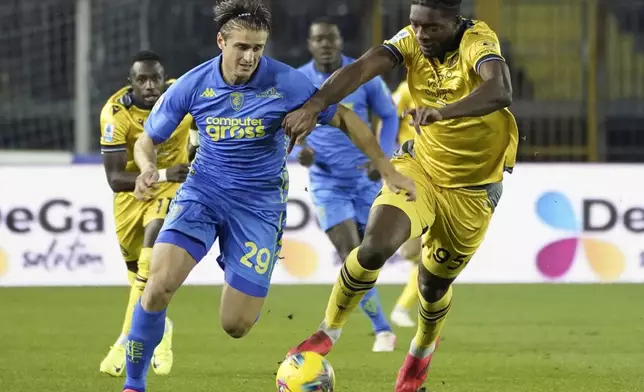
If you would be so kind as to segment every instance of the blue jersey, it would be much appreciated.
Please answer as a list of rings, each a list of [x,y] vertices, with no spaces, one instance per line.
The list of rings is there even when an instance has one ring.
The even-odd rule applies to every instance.
[[[214,208],[226,203],[235,203],[264,210],[284,210],[288,191],[288,175],[286,169],[286,155],[287,141],[281,123],[287,113],[299,107],[317,91],[311,80],[293,68],[270,58],[262,57],[255,73],[247,83],[242,85],[230,85],[225,82],[220,71],[221,55],[198,66],[181,77],[160,97],[145,124],[145,130],[156,144],[167,139],[188,112],[195,119],[199,132],[200,147],[191,168],[191,172],[180,191],[182,200],[194,200]],[[331,106],[321,113],[319,121],[324,124],[334,117],[336,106]]]
[[[356,178],[365,176],[365,170],[359,168],[370,160],[349,139],[341,130],[327,125],[319,125],[307,138],[306,144],[315,151],[315,164],[309,169],[312,182],[322,181],[326,183],[342,182],[351,184]],[[360,87],[341,102],[342,105],[354,111],[365,123],[370,124],[369,117],[371,109],[381,118],[383,126],[381,132],[380,141],[381,147],[389,157],[394,152],[399,123],[396,107],[388,88],[380,77],[376,77]],[[331,75],[317,71],[312,61],[299,68],[313,83],[317,88]],[[342,55],[342,65],[346,66],[355,60]]]

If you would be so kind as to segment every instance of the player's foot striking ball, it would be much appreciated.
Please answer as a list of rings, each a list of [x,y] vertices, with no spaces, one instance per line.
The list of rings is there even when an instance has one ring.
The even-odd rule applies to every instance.
[[[418,325],[405,362],[399,373],[396,392],[415,392],[423,383],[441,331],[452,304],[452,283],[469,262],[483,240],[493,213],[501,196],[504,170],[510,171],[515,163],[518,140],[517,123],[508,109],[512,99],[509,71],[501,54],[497,35],[484,23],[459,16],[460,0],[412,0],[409,25],[382,45],[371,49],[354,63],[337,71],[310,100],[283,120],[286,132],[296,133],[314,126],[317,114],[328,105],[339,102],[369,80],[402,64],[406,65],[410,92],[417,106],[408,111],[417,132],[415,139],[404,144],[392,162],[400,171],[414,180],[419,197],[411,201],[404,192],[392,192],[384,187],[372,206],[362,244],[348,255],[330,297],[323,322],[318,332],[290,352],[313,351],[326,355],[339,338],[348,317],[368,291],[372,289],[384,264],[405,242],[422,236],[423,251],[418,281]]]
[[[218,238],[220,250],[218,261],[225,273],[219,317],[222,328],[230,336],[238,339],[246,336],[256,323],[268,292],[275,263],[279,255],[286,218],[288,187],[288,175],[285,162],[288,151],[299,137],[311,130],[291,134],[288,140],[282,128],[282,120],[288,112],[298,107],[315,93],[316,88],[302,73],[284,64],[262,55],[271,27],[271,15],[260,0],[226,0],[215,6],[215,18],[219,26],[217,42],[222,54],[191,70],[173,84],[158,101],[145,124],[145,131],[137,140],[133,156],[142,173],[137,177],[135,194],[141,199],[146,198],[159,178],[155,145],[160,145],[173,135],[175,128],[187,114],[191,114],[199,130],[199,147],[186,181],[179,190],[153,248],[150,278],[135,309],[127,344],[127,376],[124,388],[140,392],[146,390],[146,378],[154,350],[163,338],[166,311],[174,294]],[[396,171],[369,128],[356,114],[341,106],[331,105],[318,115],[315,123],[330,124],[346,132],[350,138],[373,162],[392,192],[404,191],[416,195],[413,182]]]
[[[322,356],[314,352],[301,352],[288,357],[281,363],[276,376],[276,380],[277,392],[307,392],[311,391],[328,392],[333,392],[335,387],[335,376],[334,371],[329,362]]]

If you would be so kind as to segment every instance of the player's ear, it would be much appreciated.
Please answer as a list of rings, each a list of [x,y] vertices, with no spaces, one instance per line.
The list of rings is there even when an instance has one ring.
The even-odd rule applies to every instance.
[[[225,39],[222,33],[218,31],[217,36],[217,43],[219,48],[223,51],[225,44]]]

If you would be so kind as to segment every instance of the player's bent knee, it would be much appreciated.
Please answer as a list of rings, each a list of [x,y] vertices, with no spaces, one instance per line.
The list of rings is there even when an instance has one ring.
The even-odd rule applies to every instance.
[[[378,239],[374,236],[365,236],[365,237],[358,251],[358,260],[362,267],[369,270],[376,270],[382,268],[387,260],[396,252],[398,246]]]

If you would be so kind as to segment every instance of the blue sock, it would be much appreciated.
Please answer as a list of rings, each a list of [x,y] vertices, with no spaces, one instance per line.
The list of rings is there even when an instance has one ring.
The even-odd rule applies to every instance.
[[[159,312],[148,312],[142,307],[140,299],[134,310],[131,328],[128,337],[126,348],[126,367],[127,377],[125,383],[124,389],[131,389],[141,392],[145,392],[146,378],[149,366],[156,346],[161,342],[164,333],[165,325],[166,310]]]
[[[375,287],[368,291],[360,302],[360,306],[364,313],[370,318],[374,332],[377,333],[387,331],[391,331],[392,329],[384,313]]]

